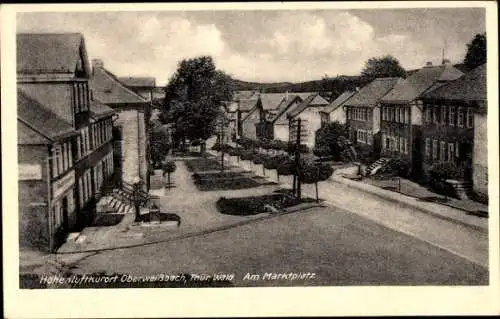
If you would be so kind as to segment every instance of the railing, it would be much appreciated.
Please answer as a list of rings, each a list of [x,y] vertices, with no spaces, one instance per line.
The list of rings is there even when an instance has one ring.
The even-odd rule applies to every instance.
[[[142,190],[139,186],[135,186],[131,184],[124,181],[121,181],[117,184],[114,179],[111,177],[104,182],[99,191],[96,191],[95,195],[95,199],[97,203],[103,196],[111,195],[116,198],[125,203],[132,206],[137,202],[140,206],[145,207],[149,205],[151,198],[150,194]]]

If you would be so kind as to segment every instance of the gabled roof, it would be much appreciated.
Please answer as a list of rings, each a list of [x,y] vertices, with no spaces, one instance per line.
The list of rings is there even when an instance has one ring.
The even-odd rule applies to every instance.
[[[239,111],[244,112],[248,112],[252,110],[256,105],[258,101],[258,99],[246,99],[244,100],[240,100],[238,104],[238,107]]]
[[[59,117],[49,109],[30,97],[22,91],[18,89],[17,96],[17,115],[18,119],[40,135],[44,137],[49,141],[55,141],[62,138],[78,134],[73,128],[71,124],[65,120]]]
[[[21,74],[74,73],[81,54],[83,59],[83,69],[89,74],[90,68],[86,54],[84,39],[81,33],[76,33],[48,34],[47,33],[33,34],[22,34],[17,34],[16,42],[17,46],[17,73]]]
[[[423,95],[423,98],[428,99],[460,100],[471,101],[479,101],[487,99],[487,82],[486,63],[469,72],[460,78],[450,82],[432,91],[428,92]]]
[[[375,107],[378,101],[392,89],[403,78],[395,77],[388,77],[384,78],[378,78],[369,83],[359,90],[360,91],[343,104],[347,106],[362,107]]]
[[[98,119],[109,116],[113,115],[115,112],[115,110],[111,108],[99,101],[95,99],[91,99],[90,102],[90,111],[91,115],[94,119]]]
[[[94,67],[92,77],[89,84],[92,89],[95,98],[105,104],[111,105],[116,104],[127,104],[148,103],[147,99],[144,98],[125,86],[116,76],[102,67]]]
[[[289,117],[294,117],[298,115],[304,111],[306,109],[310,107],[315,107],[324,106],[328,105],[328,101],[327,101],[317,93],[314,93],[305,99],[297,106],[288,113]]]
[[[270,120],[272,122],[276,123],[276,121],[279,121],[280,117],[288,110],[295,101],[302,102],[303,100],[300,96],[296,95],[292,95],[290,96],[289,96],[288,100],[283,100],[281,104],[279,106],[275,113]]]
[[[131,88],[140,87],[150,87],[154,88],[156,86],[156,82],[154,77],[118,77],[118,80],[128,87],[133,87]]]
[[[279,105],[285,97],[285,93],[261,93],[259,97],[260,101],[261,99],[262,106],[264,110],[268,110],[277,109]]]
[[[435,84],[438,86],[444,82],[454,80],[463,75],[463,73],[451,65],[439,65],[441,66],[425,67],[419,70],[401,82],[395,85],[391,91],[380,100],[383,102],[407,102],[412,101],[419,97],[423,93]]]
[[[328,114],[340,107],[346,102],[353,96],[358,92],[352,91],[345,91],[321,111]]]

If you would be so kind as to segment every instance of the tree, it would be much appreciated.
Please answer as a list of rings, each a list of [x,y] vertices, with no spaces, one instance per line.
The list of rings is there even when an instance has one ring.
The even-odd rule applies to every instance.
[[[174,161],[168,161],[164,163],[162,168],[163,174],[163,176],[167,175],[167,184],[170,189],[171,182],[170,184],[170,174],[176,171],[176,165]]]
[[[316,132],[315,143],[316,146],[315,151],[315,155],[322,157],[332,156],[334,160],[341,160],[344,151],[347,147],[344,142],[349,135],[349,127],[345,124],[336,121],[327,124],[321,128]]]
[[[314,183],[316,192],[316,201],[319,201],[318,186],[318,182],[327,180],[333,173],[333,169],[331,166],[323,164],[314,164],[307,162],[303,162],[299,171],[299,178],[301,182],[306,184],[310,184]]]
[[[363,69],[360,75],[368,81],[370,81],[376,78],[385,77],[406,77],[406,71],[402,67],[397,59],[389,55],[381,57],[373,57],[367,60]]]
[[[163,117],[168,122],[174,124],[174,137],[177,146],[180,143],[184,145],[186,138],[191,140],[198,139],[205,140],[214,134],[216,127],[216,121],[220,116],[223,111],[223,102],[232,100],[233,88],[233,82],[228,75],[217,69],[213,60],[210,56],[202,56],[194,58],[182,60],[178,65],[177,70],[171,78],[165,89],[165,95],[164,106],[162,110]]]
[[[466,55],[464,59],[464,64],[470,69],[472,69],[486,63],[487,48],[486,45],[486,33],[481,34],[476,34],[469,44],[467,44],[467,50]]]
[[[167,155],[171,147],[170,142],[170,138],[167,131],[164,127],[159,125],[156,125],[152,127],[150,135],[150,146],[151,158],[152,164],[154,168],[158,168],[161,163]]]

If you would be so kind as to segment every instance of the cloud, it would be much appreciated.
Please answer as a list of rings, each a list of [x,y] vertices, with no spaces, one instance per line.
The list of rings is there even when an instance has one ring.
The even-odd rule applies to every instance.
[[[324,10],[320,11],[293,10],[255,11],[148,12],[26,13],[19,15],[17,23],[18,31],[33,32],[80,32],[84,34],[90,58],[103,58],[106,68],[120,76],[154,76],[159,84],[165,84],[173,73],[180,60],[201,55],[213,55],[218,67],[237,78],[252,81],[303,81],[321,78],[325,73],[332,76],[338,74],[358,74],[368,58],[390,54],[399,59],[404,68],[408,69],[421,67],[428,60],[438,63],[441,56],[444,35],[448,37],[447,57],[457,62],[463,59],[466,43],[472,38],[473,32],[455,28],[445,19],[432,19],[431,13],[426,13],[429,18],[418,20],[414,28],[409,28],[397,20],[397,13],[384,16],[384,21],[377,24],[377,13],[359,15],[351,11]],[[422,36],[423,32],[430,34],[439,27],[440,36]],[[392,21],[387,21],[390,17],[394,17]]]

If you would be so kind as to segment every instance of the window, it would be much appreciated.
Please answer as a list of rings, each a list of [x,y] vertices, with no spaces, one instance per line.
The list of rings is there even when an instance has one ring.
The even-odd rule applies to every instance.
[[[70,169],[73,165],[73,158],[72,149],[72,145],[69,141],[67,144],[68,146],[67,145],[68,151],[68,166]]]
[[[80,159],[82,157],[81,148],[81,137],[79,136],[77,136],[76,141],[76,147],[77,155],[77,159]]]
[[[425,119],[427,123],[432,123],[432,111],[431,107],[427,106],[425,110]]]
[[[405,149],[405,154],[408,154],[409,152],[408,139],[406,138],[404,139]]]
[[[448,161],[450,161],[450,162],[454,160],[455,156],[455,144],[453,143],[448,143]]]
[[[445,161],[447,160],[446,143],[447,142],[441,141],[440,144],[440,161]]]
[[[450,126],[454,126],[455,124],[455,107],[451,106],[449,108],[449,124]]]
[[[436,160],[438,157],[438,141],[434,139],[432,141],[432,156],[433,160]]]
[[[80,206],[83,206],[84,201],[83,186],[83,182],[81,177],[78,181],[78,186],[79,198]]]
[[[431,155],[431,142],[430,138],[425,138],[425,157],[430,157]]]
[[[467,127],[469,128],[473,128],[474,124],[474,114],[472,109],[470,108],[468,108],[467,111]]]
[[[367,134],[367,144],[372,145],[372,138],[373,136],[372,131],[368,131]]]
[[[446,125],[447,123],[447,108],[446,106],[442,106],[441,111],[441,116],[440,120],[441,124]]]
[[[434,124],[438,124],[439,123],[438,116],[439,112],[439,108],[436,106],[434,106],[433,111],[433,122]]]
[[[396,114],[395,118],[396,117],[395,121],[398,122],[400,122],[400,114],[399,110],[400,111],[399,107],[395,107],[395,114],[396,112],[395,116]]]
[[[404,147],[404,139],[403,137],[399,137],[399,150],[402,154],[403,153],[405,152]]]
[[[464,116],[463,109],[461,108],[459,108],[457,112],[458,113],[457,124],[458,127],[464,127]]]
[[[382,110],[383,111],[382,116],[382,118],[385,122],[387,119],[387,107],[384,106]]]

